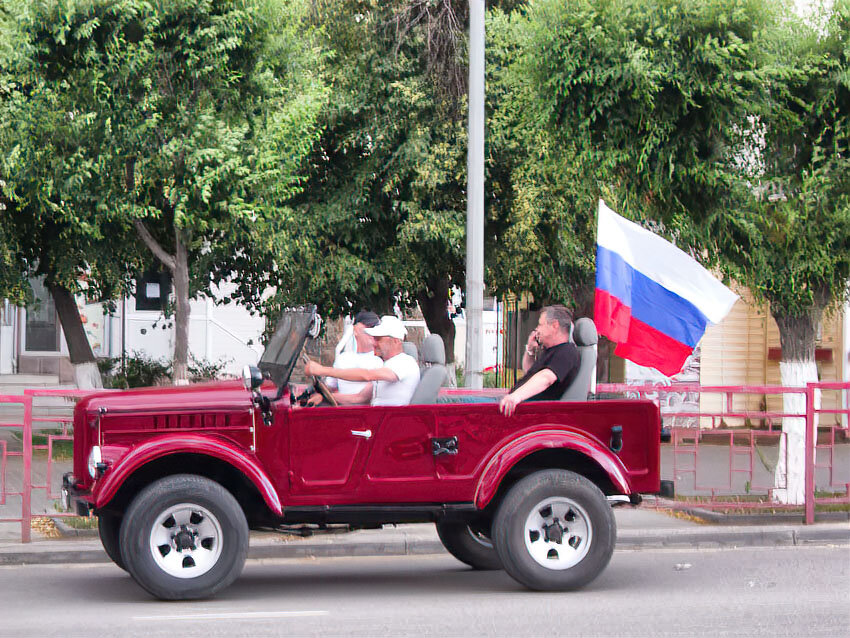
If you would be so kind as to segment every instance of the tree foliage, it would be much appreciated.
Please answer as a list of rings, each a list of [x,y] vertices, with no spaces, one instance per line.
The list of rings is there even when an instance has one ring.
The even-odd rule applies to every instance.
[[[837,1],[824,31],[804,26],[784,4],[741,0],[677,1],[606,0],[570,3],[539,2],[529,11],[524,55],[515,63],[531,97],[525,120],[542,125],[554,145],[567,150],[576,178],[585,181],[589,190],[607,194],[620,212],[649,223],[705,262],[723,269],[770,304],[774,316],[803,314],[844,298],[850,269],[846,266],[847,128],[847,2]]]
[[[285,283],[276,300],[278,304],[316,302],[324,314],[338,317],[362,306],[388,312],[397,302],[403,307],[418,303],[431,331],[443,335],[449,360],[453,357],[454,327],[446,311],[452,285],[464,288],[466,185],[466,101],[468,6],[464,0],[322,0],[314,3],[313,21],[320,26],[331,59],[327,68],[333,90],[328,110],[322,116],[322,134],[311,155],[305,190],[294,199],[295,217],[288,219],[279,244]],[[486,193],[488,209],[497,188]],[[489,5],[519,6],[522,2],[502,2]],[[491,227],[490,246],[496,240]],[[488,172],[491,185],[497,180]]]
[[[488,283],[497,294],[530,292],[539,303],[562,303],[577,307],[578,314],[588,314],[593,291],[595,204],[599,189],[593,173],[585,173],[580,169],[573,140],[552,133],[538,106],[538,88],[529,72],[528,53],[532,43],[529,17],[521,10],[508,14],[497,9],[490,12],[487,28],[488,46],[488,190],[491,194],[488,211],[491,229],[496,239],[488,256]]]
[[[308,176],[302,192],[294,199],[293,214],[279,226],[278,261],[282,274],[277,304],[316,303],[323,313],[336,317],[359,307],[369,307],[381,312],[390,311],[397,300],[404,307],[437,294],[436,306],[445,314],[449,284],[462,283],[464,234],[465,126],[458,104],[464,103],[456,83],[463,41],[453,3],[351,1],[314,3],[313,23],[321,26],[324,42],[331,55],[327,71],[334,90],[321,122],[322,134],[309,159]],[[433,82],[449,68],[454,69],[454,81]]]
[[[93,298],[111,298],[126,286],[136,251],[123,223],[117,218],[103,179],[107,169],[99,150],[110,142],[105,124],[110,115],[97,109],[89,82],[74,83],[54,70],[49,73],[33,27],[44,4],[5,2],[0,13],[0,29],[5,46],[0,49],[0,176],[3,185],[0,212],[0,244],[5,268],[0,280],[0,293],[22,304],[30,299],[29,277],[42,277],[55,302],[73,364],[93,364],[94,359],[77,310],[75,295],[83,292]]]
[[[70,128],[67,146],[59,148],[55,163],[67,172],[76,167],[80,193],[61,201],[73,212],[67,217],[79,221],[81,210],[90,210],[97,220],[112,219],[133,233],[174,276],[176,321],[175,378],[185,377],[188,355],[188,298],[198,292],[208,292],[212,283],[234,277],[243,302],[257,304],[269,278],[270,223],[284,200],[298,189],[297,169],[313,138],[315,118],[325,93],[316,70],[320,56],[300,25],[308,4],[294,0],[215,0],[148,3],[140,0],[49,1],[18,5],[16,16],[31,54],[28,61],[33,76],[63,102],[55,120],[38,127],[46,137],[52,129]],[[108,240],[122,246],[121,234],[110,234]],[[26,93],[24,105],[34,97]]]
[[[850,3],[839,0],[820,27],[795,19],[780,24],[767,43],[773,62],[769,70],[769,93],[763,114],[753,122],[758,142],[747,162],[742,162],[748,183],[758,185],[745,191],[741,201],[713,225],[725,265],[735,278],[745,282],[758,298],[768,302],[781,330],[784,358],[791,360],[813,360],[816,329],[825,308],[845,302],[850,274],[850,84]]]

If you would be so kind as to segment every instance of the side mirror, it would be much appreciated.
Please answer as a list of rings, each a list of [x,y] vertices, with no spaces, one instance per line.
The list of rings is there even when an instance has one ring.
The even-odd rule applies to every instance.
[[[311,324],[306,334],[313,339],[317,339],[321,330],[321,325],[322,321],[320,315],[314,314]]]
[[[253,391],[259,388],[263,382],[263,377],[262,373],[258,367],[249,365],[243,367],[243,383],[246,390]]]

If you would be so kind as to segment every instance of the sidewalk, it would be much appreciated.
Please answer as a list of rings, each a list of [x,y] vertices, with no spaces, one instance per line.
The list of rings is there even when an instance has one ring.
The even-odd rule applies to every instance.
[[[632,550],[667,548],[705,548],[850,544],[850,521],[818,523],[809,526],[798,524],[733,526],[701,523],[674,517],[657,510],[624,506],[615,509],[618,531],[617,550]],[[363,530],[349,533],[317,535],[305,538],[287,536],[272,532],[252,532],[249,559],[431,554],[444,553],[433,524],[413,524],[374,530]],[[0,525],[0,565],[79,563],[109,562],[94,531],[76,536],[66,536],[60,539],[44,539],[34,532],[32,544],[22,544],[19,540],[19,525],[5,523]]]

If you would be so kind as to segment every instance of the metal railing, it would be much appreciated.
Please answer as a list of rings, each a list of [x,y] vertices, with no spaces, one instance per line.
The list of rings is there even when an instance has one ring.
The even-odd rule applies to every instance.
[[[803,509],[806,524],[814,522],[816,505],[850,504],[850,448],[847,424],[850,382],[818,382],[803,387],[767,386],[702,386],[694,384],[651,385],[599,384],[597,395],[648,398],[660,406],[663,426],[671,432],[671,442],[662,455],[662,469],[674,482],[676,498],[661,500],[663,506],[675,508],[701,508],[721,510]],[[780,502],[775,495],[788,487],[789,448],[787,434],[782,428],[784,419],[805,420],[803,461],[804,503]],[[805,408],[786,412],[782,407],[786,395],[803,395]],[[764,457],[774,455],[777,464],[784,460],[785,474],[781,477]],[[825,393],[827,401],[833,407],[822,407]]]
[[[73,404],[44,406],[38,404],[37,397],[58,397],[74,401],[93,392],[64,389],[32,389],[24,391],[23,395],[0,395],[0,406],[20,406],[21,415],[19,419],[3,417],[0,427],[0,431],[17,435],[10,438],[19,444],[20,449],[10,449],[8,437],[0,437],[0,507],[6,509],[10,508],[9,497],[19,497],[21,502],[20,515],[3,516],[0,509],[0,523],[21,523],[21,542],[28,543],[31,539],[32,519],[40,513],[33,512],[33,495],[42,492],[44,503],[53,503],[61,497],[56,490],[54,446],[59,441],[73,441],[73,418],[71,414]],[[33,461],[38,452],[45,452],[44,479],[33,477]],[[20,470],[16,478],[16,487],[10,489],[9,478],[9,459],[20,459]],[[52,511],[48,514],[52,517],[72,516],[70,512]],[[44,437],[44,442],[35,443],[34,436]],[[51,410],[60,414],[50,414]]]

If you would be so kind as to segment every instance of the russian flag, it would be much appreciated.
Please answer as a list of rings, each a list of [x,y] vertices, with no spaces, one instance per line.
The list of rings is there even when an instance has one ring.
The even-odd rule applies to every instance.
[[[720,322],[731,309],[738,297],[697,262],[677,247],[642,227],[616,214],[600,199],[598,219],[595,305],[595,322],[599,332],[617,343],[615,354],[639,364],[655,368],[667,377],[679,372],[705,332],[707,325]]]

